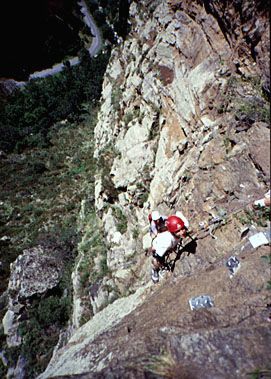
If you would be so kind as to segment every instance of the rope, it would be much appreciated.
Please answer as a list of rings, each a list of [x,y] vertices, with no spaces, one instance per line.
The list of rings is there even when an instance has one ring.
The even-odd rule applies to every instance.
[[[217,237],[213,235],[213,231],[219,227],[222,222],[224,223],[229,222],[229,218],[233,216],[246,209],[247,206],[252,204],[251,201],[249,202],[244,204],[238,208],[231,212],[226,214],[225,216],[219,216],[212,219],[207,223],[207,225],[200,229],[196,229],[195,234],[196,232],[196,237],[195,235],[194,239],[202,239],[210,235],[214,238],[216,239]],[[210,232],[204,236],[200,236],[200,234],[205,232]],[[192,238],[190,234],[191,233],[188,233],[190,237],[191,238]],[[209,228],[213,226],[213,228]]]

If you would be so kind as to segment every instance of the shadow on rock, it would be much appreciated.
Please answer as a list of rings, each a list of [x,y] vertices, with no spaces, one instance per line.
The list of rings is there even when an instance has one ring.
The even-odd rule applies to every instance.
[[[175,258],[170,260],[169,255],[166,262],[169,267],[171,272],[173,272],[174,271],[176,262],[180,259],[181,255],[187,252],[187,256],[189,256],[191,254],[196,254],[197,243],[195,239],[192,239],[191,241],[184,246],[180,246],[180,248],[175,252],[176,254]]]

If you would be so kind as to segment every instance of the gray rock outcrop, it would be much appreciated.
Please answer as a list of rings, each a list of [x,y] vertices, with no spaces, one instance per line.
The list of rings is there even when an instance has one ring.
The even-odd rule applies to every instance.
[[[40,246],[24,251],[22,255],[19,256],[11,266],[11,273],[7,293],[8,291],[8,309],[2,321],[5,335],[7,336],[7,343],[9,347],[21,345],[21,338],[18,332],[18,326],[26,305],[30,304],[32,296],[38,296],[43,294],[47,291],[54,288],[59,282],[63,262],[55,256],[53,256],[51,251],[47,251]]]

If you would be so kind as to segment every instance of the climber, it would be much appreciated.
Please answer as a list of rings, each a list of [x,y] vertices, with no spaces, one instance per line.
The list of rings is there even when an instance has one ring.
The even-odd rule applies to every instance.
[[[159,211],[153,211],[148,217],[150,225],[149,231],[152,238],[153,239],[158,235],[156,234],[163,232],[167,230],[166,223],[166,221],[168,217],[163,215],[160,215]],[[182,219],[186,228],[188,229],[189,225],[189,223],[187,219],[181,211],[176,211],[176,216]]]
[[[174,215],[168,217],[165,223],[168,230],[158,234],[154,240],[151,250],[153,258],[152,263],[152,279],[155,284],[159,281],[159,273],[162,277],[164,271],[167,267],[165,262],[167,255],[171,252],[175,250],[178,244],[182,239],[186,237],[186,233],[187,229],[184,222],[180,217]]]
[[[168,217],[160,215],[161,214],[157,211],[153,211],[148,217],[150,225],[149,231],[152,238],[153,239],[158,235],[156,234],[163,232],[167,230],[165,223]]]

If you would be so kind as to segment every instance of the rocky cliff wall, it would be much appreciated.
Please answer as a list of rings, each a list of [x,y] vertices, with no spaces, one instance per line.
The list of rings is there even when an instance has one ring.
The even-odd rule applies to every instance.
[[[96,176],[95,205],[106,243],[105,251],[107,271],[102,279],[91,282],[87,300],[82,301],[78,287],[75,294],[74,326],[77,330],[65,346],[57,350],[47,369],[40,377],[121,378],[161,377],[180,378],[244,378],[253,370],[266,368],[268,361],[268,345],[271,341],[268,308],[270,293],[265,289],[270,275],[268,263],[260,257],[268,254],[268,247],[253,248],[247,237],[267,229],[269,224],[260,211],[244,211],[254,200],[262,197],[268,188],[270,177],[270,132],[268,126],[269,106],[265,96],[268,91],[268,16],[264,4],[232,1],[222,6],[221,2],[145,1],[130,4],[132,31],[129,37],[114,50],[104,80],[99,119],[95,129],[95,156],[98,168]],[[163,214],[172,214],[180,208],[190,221],[190,228],[199,239],[193,242],[185,241],[186,248],[175,260],[174,272],[155,286],[150,282],[150,262],[144,253],[149,245],[147,216],[151,209],[157,209]],[[188,303],[189,297],[207,294],[213,297],[215,307],[192,312]],[[241,268],[231,280],[224,264],[232,254],[239,257]],[[87,307],[91,307],[92,319],[79,328],[81,317]],[[99,270],[101,261],[97,255],[91,270]],[[201,223],[214,225],[204,230],[200,230]]]

